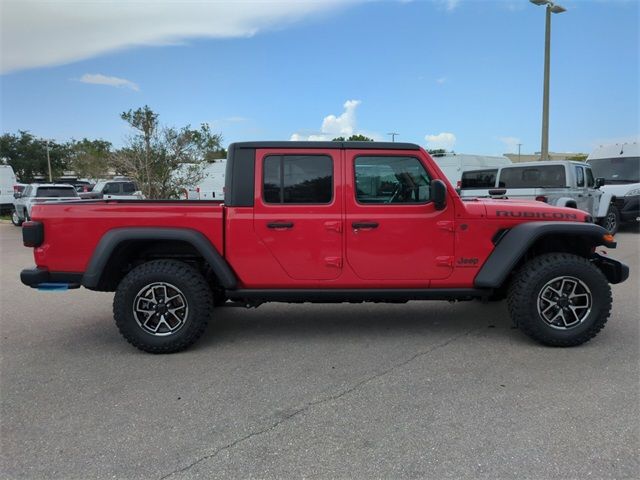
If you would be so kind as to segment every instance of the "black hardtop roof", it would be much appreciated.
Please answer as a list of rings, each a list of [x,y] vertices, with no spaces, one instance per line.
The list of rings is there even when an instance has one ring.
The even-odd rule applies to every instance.
[[[417,144],[397,142],[350,141],[255,141],[253,142],[239,142],[230,144],[228,149],[258,149],[262,148],[285,149],[349,149],[371,149],[382,150],[386,149],[393,150],[419,150],[420,148]]]

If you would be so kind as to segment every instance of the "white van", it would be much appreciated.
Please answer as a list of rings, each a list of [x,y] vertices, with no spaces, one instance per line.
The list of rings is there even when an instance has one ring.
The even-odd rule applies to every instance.
[[[185,186],[180,199],[193,200],[224,200],[224,191],[226,164],[226,159],[221,159],[209,164],[204,169],[203,174],[203,178],[197,185]]]
[[[450,153],[450,154],[431,156],[453,186],[457,188],[460,187],[460,183],[463,171],[488,169],[492,167],[499,168],[497,167],[505,166],[513,164],[509,158],[502,156],[489,156],[465,154],[458,154]]]
[[[619,223],[638,221],[640,217],[640,144],[635,142],[604,145],[597,148],[588,156],[587,161],[590,165],[595,176],[604,178],[605,184],[602,188],[604,194],[602,200],[608,207],[606,219],[607,224],[615,224],[616,230]]]
[[[13,209],[14,195],[14,186],[17,183],[15,174],[12,167],[9,165],[0,165],[0,209],[1,213],[10,213]]]

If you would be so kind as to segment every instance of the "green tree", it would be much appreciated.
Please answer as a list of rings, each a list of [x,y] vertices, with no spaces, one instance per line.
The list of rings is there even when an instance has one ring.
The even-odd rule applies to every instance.
[[[111,143],[104,140],[90,140],[85,138],[79,141],[73,140],[67,144],[68,150],[68,160],[69,166],[75,173],[79,177],[96,179],[105,177],[110,172],[112,159]]]
[[[587,159],[588,155],[586,154],[579,153],[567,158],[567,160],[572,161],[584,162]]]
[[[375,141],[371,138],[360,134],[353,134],[345,140],[345,137],[342,136],[334,138],[333,141]]]
[[[212,133],[208,125],[203,123],[198,129],[192,129],[189,125],[179,128],[159,126],[158,115],[147,106],[144,107],[122,113],[121,117],[134,130],[125,146],[114,154],[114,165],[118,170],[134,179],[148,198],[177,198],[182,188],[197,184],[203,177],[203,171],[205,164],[216,160],[222,149],[220,145],[222,139],[221,135]]]
[[[37,176],[43,176],[48,180],[47,146],[48,146],[53,178],[60,176],[67,167],[67,156],[68,150],[66,146],[55,142],[36,137],[27,131],[20,131],[16,134],[3,134],[0,138],[0,158],[9,165],[11,165],[19,181],[30,184]]]

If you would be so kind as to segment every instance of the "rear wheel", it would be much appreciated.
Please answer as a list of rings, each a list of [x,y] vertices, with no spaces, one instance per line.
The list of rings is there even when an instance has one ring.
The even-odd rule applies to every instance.
[[[610,314],[612,300],[610,287],[606,278],[600,270],[583,257],[564,253],[553,253],[539,256],[525,264],[516,274],[511,284],[508,295],[508,305],[512,320],[525,334],[545,345],[565,347],[579,345],[593,338],[604,326]]]
[[[152,353],[170,353],[182,350],[194,343],[204,332],[213,308],[213,300],[211,291],[203,276],[194,268],[182,262],[173,260],[157,260],[140,265],[129,272],[120,283],[115,294],[113,307],[116,324],[121,333],[131,344],[144,351]]]
[[[12,212],[11,219],[13,225],[18,226],[18,227],[22,225],[23,221],[24,220],[21,220],[18,214],[16,209],[14,208]]]
[[[620,221],[620,215],[619,211],[615,205],[610,205],[606,216],[599,222],[601,226],[607,230],[610,234],[614,234],[618,232]]]

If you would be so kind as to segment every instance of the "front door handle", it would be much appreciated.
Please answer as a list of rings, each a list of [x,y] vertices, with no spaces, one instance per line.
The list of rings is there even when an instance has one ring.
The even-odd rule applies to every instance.
[[[355,229],[371,229],[376,228],[380,225],[376,222],[353,222],[352,224],[352,228]]]
[[[274,222],[270,223],[267,223],[267,228],[274,229],[288,229],[293,228],[294,224],[293,222]]]

